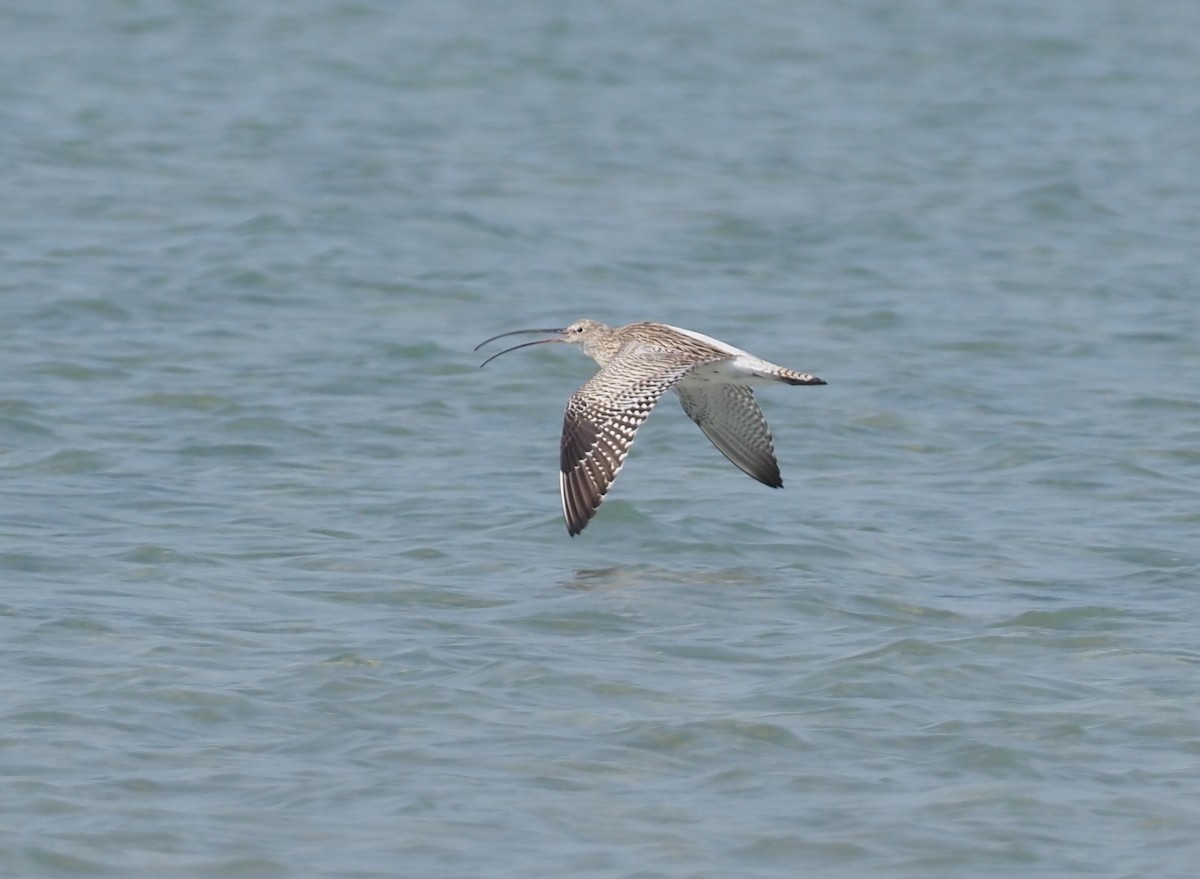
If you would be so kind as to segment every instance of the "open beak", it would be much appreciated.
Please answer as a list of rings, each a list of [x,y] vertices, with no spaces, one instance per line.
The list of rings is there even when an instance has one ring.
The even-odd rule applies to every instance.
[[[566,328],[534,328],[518,330],[502,333],[485,340],[475,347],[475,351],[494,340],[513,335],[531,333],[547,333],[558,334],[554,337],[523,343],[503,350],[491,356],[480,365],[480,369],[503,354],[522,348],[539,344],[563,341],[562,336]]]

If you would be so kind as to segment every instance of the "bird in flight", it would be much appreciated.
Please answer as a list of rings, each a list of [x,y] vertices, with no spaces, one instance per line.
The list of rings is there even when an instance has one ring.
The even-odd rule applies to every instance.
[[[636,433],[664,392],[673,389],[687,414],[732,463],[758,481],[777,489],[783,485],[767,422],[753,394],[752,385],[776,382],[794,385],[824,385],[822,378],[775,365],[712,337],[662,323],[639,322],[615,328],[584,318],[564,328],[514,330],[485,339],[475,350],[499,338],[526,333],[548,333],[554,336],[506,348],[482,362],[481,368],[503,353],[538,344],[560,342],[576,344],[602,368],[572,395],[565,409],[560,451],[560,490],[563,513],[570,536],[578,535],[596,513],[625,460]]]

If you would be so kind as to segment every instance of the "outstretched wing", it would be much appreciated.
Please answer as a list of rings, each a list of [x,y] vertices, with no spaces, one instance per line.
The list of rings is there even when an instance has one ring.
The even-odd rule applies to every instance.
[[[695,422],[715,446],[734,464],[753,478],[771,487],[782,487],[782,481],[767,423],[750,386],[692,380],[675,384],[675,390],[687,415]]]
[[[563,511],[569,533],[573,536],[579,533],[596,512],[621,468],[637,431],[664,392],[673,386],[696,365],[696,359],[650,349],[624,355],[610,362],[572,395],[565,411],[560,452],[560,489]]]

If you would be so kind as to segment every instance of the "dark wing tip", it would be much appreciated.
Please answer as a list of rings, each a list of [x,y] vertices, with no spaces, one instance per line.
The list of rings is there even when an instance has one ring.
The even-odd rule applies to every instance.
[[[583,467],[579,466],[568,472],[564,472],[561,487],[564,517],[569,533],[572,537],[580,533],[595,514],[603,500],[604,490],[597,494],[588,483]]]
[[[751,473],[750,475],[765,485],[772,488],[778,489],[783,487],[783,481],[777,469],[769,473]]]

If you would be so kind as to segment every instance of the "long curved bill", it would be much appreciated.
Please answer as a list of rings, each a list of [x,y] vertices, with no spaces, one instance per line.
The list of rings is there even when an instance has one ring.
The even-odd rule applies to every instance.
[[[563,341],[561,337],[566,328],[534,328],[511,331],[499,334],[483,341],[472,350],[477,351],[485,345],[497,339],[519,334],[536,333],[547,333],[558,334],[554,337],[523,343],[503,350],[493,355],[480,364],[480,369],[503,354],[522,348],[540,344]]]

